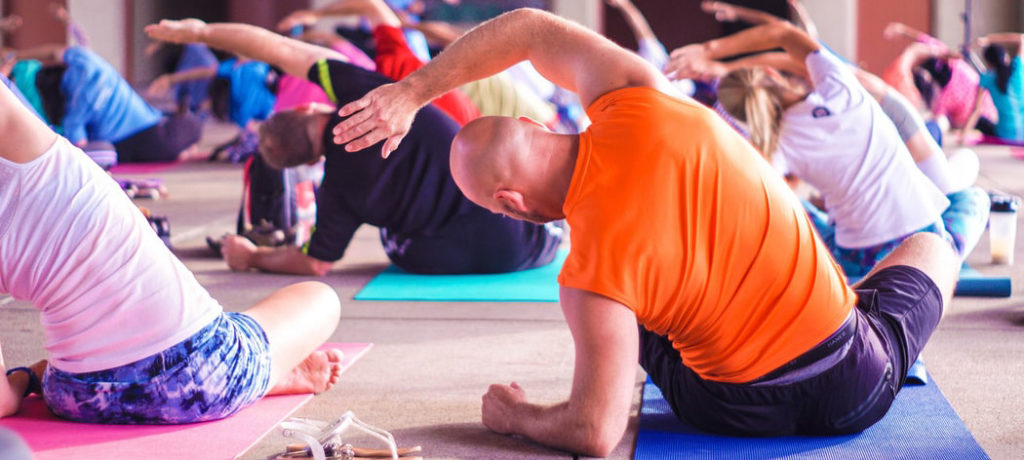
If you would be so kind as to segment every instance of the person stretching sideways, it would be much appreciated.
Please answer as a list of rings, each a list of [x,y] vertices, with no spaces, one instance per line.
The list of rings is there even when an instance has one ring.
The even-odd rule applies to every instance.
[[[332,106],[312,106],[278,112],[263,124],[260,131],[260,155],[267,164],[278,169],[314,162],[325,157],[324,178],[317,197],[317,220],[309,241],[305,246],[257,247],[241,236],[224,237],[223,255],[233,270],[257,269],[270,272],[315,275],[325,275],[344,254],[355,232],[364,222],[379,227],[382,244],[390,260],[401,269],[416,273],[433,274],[510,272],[540,266],[552,262],[562,239],[562,229],[556,225],[541,225],[510,220],[471,203],[456,187],[449,169],[449,149],[459,125],[436,107],[425,109],[414,125],[411,139],[392,161],[385,161],[371,151],[349,154],[330,142],[330,127],[339,121]],[[344,62],[335,51],[288,38],[254,26],[242,24],[208,24],[195,19],[176,21],[164,20],[145,29],[153,39],[182,43],[197,42],[266,62],[294,76],[304,76],[321,87],[338,104],[354,101],[374,88],[393,82],[386,77]]]
[[[550,406],[532,404],[519,384],[492,385],[483,398],[482,423],[495,432],[522,435],[546,445],[590,455],[606,456],[620,440],[629,419],[637,359],[663,392],[679,418],[707,431],[736,435],[842,434],[859,432],[883,417],[902,385],[907,370],[935,328],[952,291],[958,265],[953,251],[937,234],[913,234],[855,288],[850,288],[789,187],[745,140],[710,110],[693,101],[672,96],[669,82],[639,57],[578,25],[539,10],[522,9],[499,16],[464,35],[430,63],[401,82],[380,87],[339,110],[346,119],[334,128],[335,140],[354,152],[380,143],[383,156],[399,149],[418,108],[440,93],[527,59],[557,85],[577,92],[594,124],[580,135],[557,135],[531,123],[489,116],[465,125],[452,145],[452,173],[464,194],[485,208],[517,218],[540,222],[566,218],[571,230],[571,251],[559,276],[561,305],[576,346],[573,387],[567,401]]]
[[[341,355],[340,350],[315,351],[336,329],[340,313],[339,301],[334,291],[322,283],[304,282],[278,290],[243,313],[226,313],[155,234],[143,216],[114,180],[68,140],[55,134],[4,86],[0,88],[0,137],[6,140],[0,148],[0,292],[31,303],[40,310],[49,361],[7,370],[7,377],[0,379],[0,417],[13,415],[29,392],[41,392],[49,409],[59,416],[79,422],[125,424],[177,424],[224,418],[271,394],[323,392],[339,380]]]
[[[788,171],[816,188],[822,194],[828,214],[806,203],[821,236],[847,275],[861,278],[911,234],[921,231],[932,232],[947,238],[962,259],[966,259],[984,232],[989,208],[989,196],[978,187],[970,187],[973,177],[954,180],[944,152],[932,141],[912,109],[878,79],[865,72],[859,81],[854,71],[806,33],[788,23],[777,21],[712,41],[690,45],[675,51],[676,58],[699,62],[781,47],[783,53],[766,53],[755,56],[779,55],[774,64],[735,68],[718,81],[718,100],[729,114],[746,123],[752,144],[767,158],[784,158]],[[797,74],[807,74],[809,86],[796,84],[782,75],[779,69],[795,66]]]

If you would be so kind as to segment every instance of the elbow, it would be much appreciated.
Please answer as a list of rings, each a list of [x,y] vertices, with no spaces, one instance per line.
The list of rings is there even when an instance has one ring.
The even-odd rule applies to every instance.
[[[558,18],[553,14],[536,8],[526,7],[513,10],[503,15],[503,20],[516,25],[516,29],[521,30],[541,30],[550,29],[552,18]]]
[[[612,422],[608,419],[596,421],[596,423],[588,423],[586,427],[581,427],[582,433],[580,444],[576,450],[580,453],[588,456],[597,457],[607,457],[618,445],[625,431],[626,425],[626,420]]]
[[[777,21],[768,24],[767,27],[774,38],[780,43],[791,41],[796,37],[807,35],[804,31],[788,21]]]
[[[602,458],[609,456],[618,444],[622,437],[622,433],[613,433],[603,431],[589,438],[580,449],[580,453],[589,456]]]

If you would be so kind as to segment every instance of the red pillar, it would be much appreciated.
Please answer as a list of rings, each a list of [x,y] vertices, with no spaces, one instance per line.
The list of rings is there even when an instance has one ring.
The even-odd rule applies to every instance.
[[[4,0],[2,12],[4,17],[15,14],[23,18],[24,25],[12,33],[4,35],[4,46],[15,48],[26,48],[57,43],[66,43],[66,28],[49,12],[51,1],[33,0]],[[67,6],[65,0],[61,0],[53,2]]]

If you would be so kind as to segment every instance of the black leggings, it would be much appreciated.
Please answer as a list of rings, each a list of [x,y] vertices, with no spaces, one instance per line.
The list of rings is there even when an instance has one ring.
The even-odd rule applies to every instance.
[[[998,137],[996,131],[996,127],[995,123],[984,117],[980,117],[975,127],[984,135],[994,137]]]
[[[184,112],[169,116],[166,116],[158,123],[114,144],[117,149],[118,163],[170,162],[177,160],[180,153],[198,141],[201,134],[202,123],[194,114]]]

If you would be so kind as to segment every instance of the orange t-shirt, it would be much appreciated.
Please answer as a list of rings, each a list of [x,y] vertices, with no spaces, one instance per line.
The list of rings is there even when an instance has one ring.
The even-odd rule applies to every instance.
[[[711,111],[693,101],[676,99],[649,88],[618,89],[601,97],[587,109],[592,125],[582,134],[574,175],[563,209],[571,230],[571,250],[559,277],[559,284],[600,294],[628,306],[647,329],[670,338],[683,363],[707,380],[740,383],[754,380],[806,352],[835,332],[852,309],[856,296],[819,239],[799,201],[769,164],[738,134]]]

